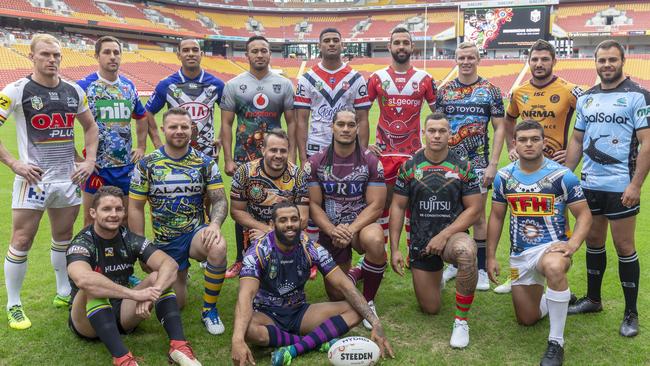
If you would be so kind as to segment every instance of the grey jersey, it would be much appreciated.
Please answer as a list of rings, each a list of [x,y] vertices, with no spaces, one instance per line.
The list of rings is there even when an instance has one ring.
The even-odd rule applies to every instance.
[[[293,85],[289,80],[273,72],[269,72],[262,80],[258,79],[249,72],[244,72],[226,83],[221,105],[222,109],[237,114],[237,125],[233,158],[235,162],[244,163],[262,157],[261,148],[265,132],[275,128],[281,128],[281,114],[293,108]]]

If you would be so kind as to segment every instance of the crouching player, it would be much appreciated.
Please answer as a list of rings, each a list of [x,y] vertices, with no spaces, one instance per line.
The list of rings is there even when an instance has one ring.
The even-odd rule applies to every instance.
[[[487,266],[490,279],[496,283],[499,267],[496,257],[496,251],[503,225],[507,206],[510,206],[510,235],[511,245],[510,266],[512,286],[512,298],[517,320],[521,325],[532,325],[548,314],[550,322],[550,329],[547,348],[540,365],[561,365],[563,361],[564,330],[569,301],[571,297],[566,274],[570,268],[572,255],[578,250],[591,225],[591,214],[577,178],[568,168],[544,157],[544,129],[537,121],[520,122],[515,128],[514,139],[515,149],[519,156],[518,160],[499,170],[495,180],[492,206],[488,227],[488,251]],[[573,235],[568,240],[565,231],[565,210],[567,206],[576,219]],[[544,293],[544,278],[548,287]]]
[[[170,287],[175,280],[178,267],[175,261],[144,238],[133,233],[121,225],[125,212],[122,189],[112,186],[102,186],[95,195],[88,213],[95,222],[82,230],[73,240],[67,252],[68,271],[72,289],[72,304],[69,320],[69,328],[81,338],[94,339],[98,338],[105,344],[112,356],[114,365],[131,366],[138,364],[119,336],[132,332],[139,323],[150,316],[151,309],[155,307],[156,316],[163,326],[170,340],[169,359],[179,365],[201,366],[185,338],[175,294]],[[135,288],[128,288],[128,277],[133,274],[133,266],[137,260],[144,262],[153,271]]]
[[[300,215],[298,207],[293,203],[285,201],[276,204],[272,210],[271,231],[247,250],[240,275],[240,287],[235,312],[235,318],[232,342],[232,361],[238,365],[254,364],[254,359],[246,342],[261,346],[280,347],[272,354],[272,365],[289,365],[292,359],[309,351],[317,349],[325,351],[341,336],[365,319],[373,325],[371,338],[379,347],[382,358],[385,350],[393,358],[393,353],[379,320],[350,280],[336,264],[328,251],[311,241],[300,231]],[[303,286],[308,281],[312,264],[316,265],[328,282],[345,296],[345,301],[307,304]]]

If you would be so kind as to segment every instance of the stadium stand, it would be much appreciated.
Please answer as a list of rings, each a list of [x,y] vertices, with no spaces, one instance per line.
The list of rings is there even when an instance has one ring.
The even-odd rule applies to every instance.
[[[650,26],[650,4],[646,2],[616,1],[618,2],[612,2],[589,4],[561,4],[555,14],[555,21],[561,28],[568,32],[594,32],[613,29],[618,30],[647,30]],[[600,12],[606,12],[604,15]]]

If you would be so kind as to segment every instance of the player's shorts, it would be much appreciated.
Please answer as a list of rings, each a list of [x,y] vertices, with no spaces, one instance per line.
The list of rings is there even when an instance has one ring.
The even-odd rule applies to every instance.
[[[531,248],[529,248],[516,255],[511,255],[509,260],[510,268],[510,278],[513,286],[518,285],[539,285],[544,286],[545,282],[545,278],[542,273],[538,271],[537,266],[539,262],[544,255],[547,248],[557,242],[550,242],[552,243],[541,244]]]
[[[78,185],[71,182],[44,183],[40,182],[34,185],[30,184],[25,180],[16,178],[14,181],[12,196],[12,209],[29,209],[43,211],[48,208],[63,208],[81,205],[81,191]]]
[[[155,244],[157,248],[161,250],[174,259],[177,263],[179,267],[178,270],[181,271],[190,267],[189,256],[190,248],[192,240],[197,233],[208,225],[204,224],[194,229],[194,231],[184,234],[165,244]]]
[[[121,307],[123,299],[109,299],[110,305],[111,303],[112,310],[119,333],[124,335],[132,333],[135,329],[135,328],[127,330],[123,329],[121,322]],[[82,334],[76,329],[72,320],[71,313],[71,309],[70,311],[68,321],[68,325],[71,331],[80,338],[90,340],[95,340],[100,337],[88,337]]]
[[[407,156],[398,156],[392,155],[390,156],[380,156],[379,160],[381,161],[384,171],[384,175],[386,184],[390,185],[394,185],[396,181],[399,169],[403,163],[410,158]]]
[[[317,144],[311,143],[307,143],[306,150],[306,154],[308,158],[318,153],[322,150],[328,147]]]
[[[333,244],[331,238],[320,230],[318,243],[328,251],[338,266],[345,265],[351,263],[352,257],[352,246],[351,244],[343,248],[338,247]]]
[[[583,188],[583,191],[592,215],[604,215],[607,219],[612,220],[621,219],[637,215],[640,210],[640,204],[630,207],[624,206],[621,202],[622,192],[611,192],[587,189]]]
[[[97,174],[93,172],[84,185],[84,191],[91,194],[95,194],[100,187],[105,186],[115,186],[121,189],[124,194],[128,196],[130,181],[132,173],[135,165],[131,164],[122,167],[104,168],[99,169]]]
[[[427,255],[424,251],[425,247],[418,247],[412,244],[408,249],[409,251],[409,262],[410,268],[414,268],[420,270],[428,272],[436,272],[442,270],[444,263],[441,256],[433,254]]]
[[[300,327],[303,318],[310,305],[306,303],[292,308],[259,306],[255,308],[255,311],[262,313],[270,317],[274,322],[276,326],[283,330],[292,334],[300,334]]]
[[[482,194],[486,194],[492,187],[491,183],[488,187],[483,187],[483,179],[485,171],[485,168],[475,168],[475,172],[477,176],[479,184],[480,192]]]

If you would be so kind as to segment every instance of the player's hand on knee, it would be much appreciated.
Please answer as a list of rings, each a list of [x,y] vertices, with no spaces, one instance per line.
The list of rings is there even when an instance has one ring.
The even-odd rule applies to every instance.
[[[394,272],[396,272],[398,275],[403,276],[404,274],[404,269],[403,271],[404,266],[405,266],[403,257],[400,251],[394,251],[392,252],[391,253],[391,266]]]
[[[219,227],[215,224],[209,224],[202,232],[202,239],[204,247],[209,251],[213,245],[218,245],[222,238],[221,232]]]
[[[29,164],[26,164],[20,161],[16,161],[11,167],[12,171],[17,175],[21,176],[27,180],[29,184],[34,184],[38,183],[41,179],[42,175],[44,172],[40,167]]]
[[[136,302],[136,315],[137,316],[143,319],[148,319],[151,315],[151,310],[153,307],[153,302],[151,301],[144,301],[140,302]]]
[[[495,284],[499,284],[498,277],[500,274],[500,270],[498,261],[494,258],[488,258],[487,260],[486,267],[489,279]]]
[[[448,238],[440,233],[432,238],[427,245],[424,252],[428,255],[434,254],[435,255],[441,256],[447,243]]]
[[[248,346],[245,342],[238,342],[232,344],[232,350],[231,354],[233,365],[240,366],[244,366],[250,364],[255,366],[255,361],[250,350]]]
[[[384,358],[387,353],[391,358],[394,358],[394,353],[391,346],[384,333],[383,329],[381,325],[374,325],[371,334],[371,340],[379,346],[381,358]]]
[[[574,253],[579,249],[579,245],[572,245],[565,241],[561,241],[556,243],[549,246],[545,251],[545,253],[562,253],[564,257],[571,258]]]
[[[140,302],[149,301],[153,302],[157,300],[163,292],[161,290],[155,287],[149,287],[142,289],[131,289],[131,299]]]

